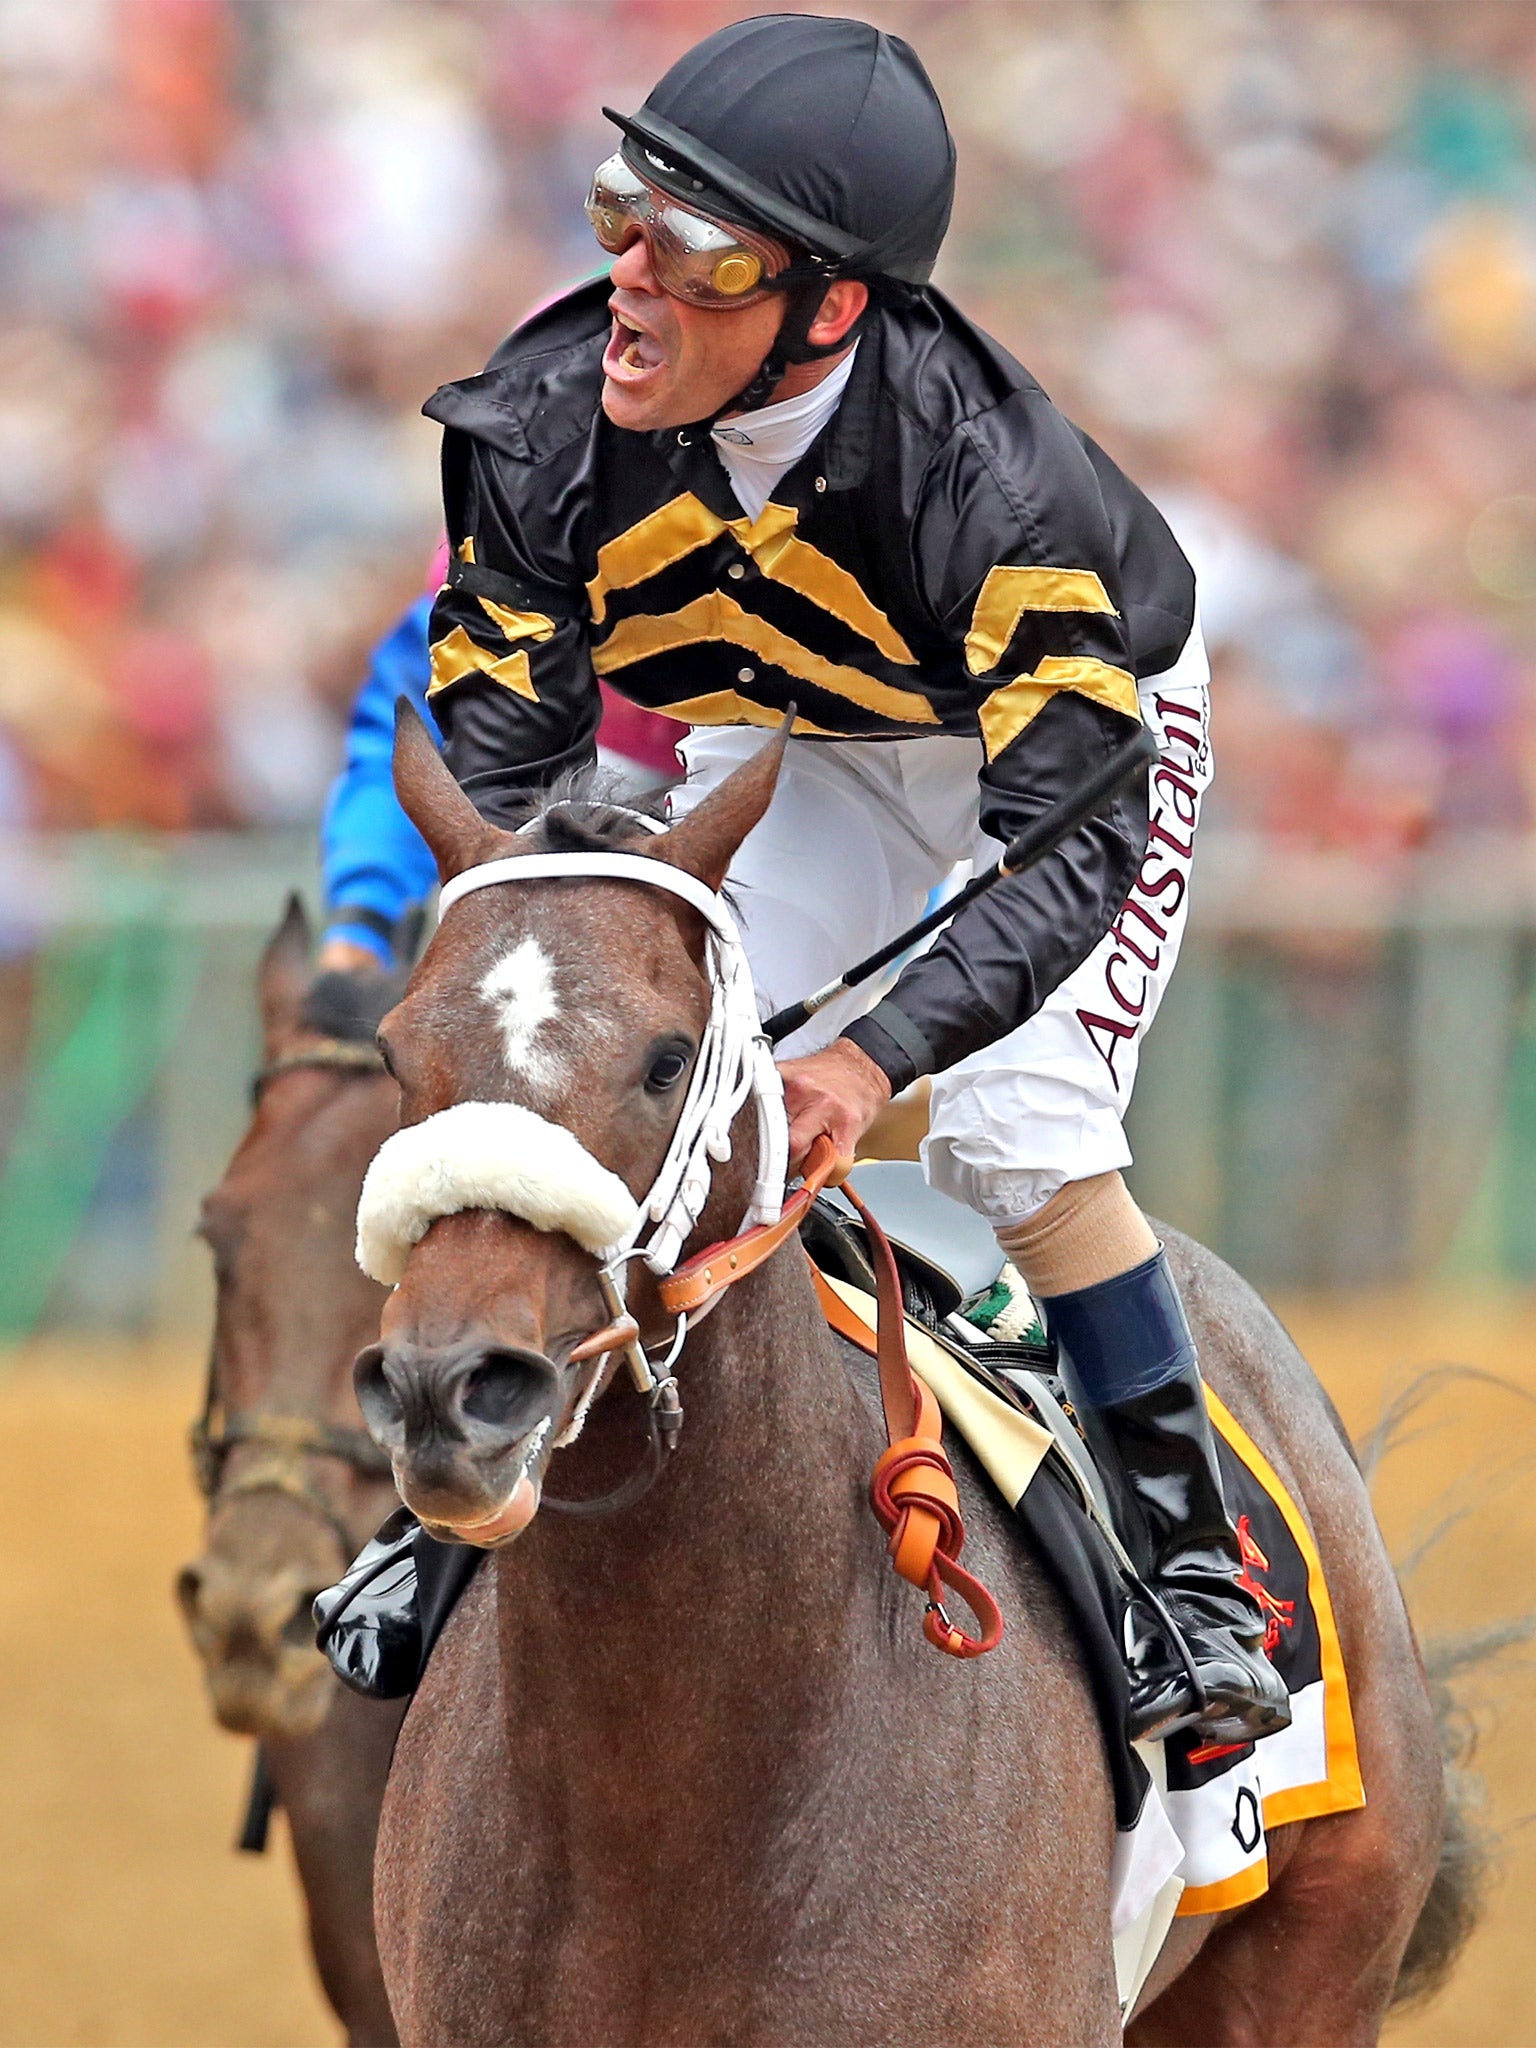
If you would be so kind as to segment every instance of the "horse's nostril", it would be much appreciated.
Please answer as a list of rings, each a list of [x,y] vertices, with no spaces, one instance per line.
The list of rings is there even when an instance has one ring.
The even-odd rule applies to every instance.
[[[385,1370],[383,1346],[373,1344],[359,1353],[353,1368],[354,1387],[366,1426],[378,1442],[396,1448],[403,1440],[404,1409],[400,1396],[390,1382]]]
[[[316,1626],[312,1612],[315,1599],[329,1588],[317,1586],[300,1596],[280,1634],[285,1646],[315,1648]]]
[[[464,1378],[461,1396],[461,1411],[468,1420],[499,1431],[524,1431],[537,1419],[536,1412],[550,1393],[553,1375],[548,1362],[532,1354],[509,1350],[489,1351],[479,1365]]]
[[[184,1615],[190,1620],[196,1613],[203,1583],[203,1573],[196,1564],[188,1564],[178,1573],[175,1583],[176,1597]]]

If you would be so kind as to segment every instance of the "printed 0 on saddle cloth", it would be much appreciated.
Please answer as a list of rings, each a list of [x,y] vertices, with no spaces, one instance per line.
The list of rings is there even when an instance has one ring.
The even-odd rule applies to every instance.
[[[1268,1888],[1266,1828],[1356,1809],[1365,1803],[1345,1667],[1320,1558],[1300,1510],[1269,1463],[1210,1388],[1205,1391],[1217,1430],[1223,1479],[1242,1545],[1246,1582],[1269,1618],[1265,1648],[1288,1686],[1292,1725],[1252,1745],[1202,1747],[1197,1737],[1179,1736],[1166,1743],[1167,1785],[1162,1797],[1185,1853],[1178,1874],[1186,1886],[1177,1908],[1180,1916],[1220,1911],[1252,1901]]]
[[[1222,1479],[1242,1544],[1246,1583],[1268,1618],[1265,1647],[1291,1695],[1292,1725],[1255,1744],[1204,1745],[1198,1733],[1178,1734],[1162,1744],[1129,1744],[1124,1733],[1127,1684],[1122,1638],[1126,1591],[1107,1541],[1061,1461],[1050,1457],[1051,1436],[959,1363],[986,1366],[986,1346],[950,1348],[914,1319],[908,1327],[910,1362],[1026,1529],[1069,1610],[1084,1649],[1110,1764],[1117,1821],[1112,1922],[1124,1986],[1143,1980],[1174,1916],[1195,1917],[1246,1905],[1268,1890],[1267,1829],[1360,1808],[1365,1802],[1346,1673],[1321,1559],[1301,1512],[1265,1456],[1208,1386],[1205,1393],[1218,1434]],[[818,1290],[830,1324],[867,1352],[874,1349],[873,1302],[860,1290],[822,1272]]]

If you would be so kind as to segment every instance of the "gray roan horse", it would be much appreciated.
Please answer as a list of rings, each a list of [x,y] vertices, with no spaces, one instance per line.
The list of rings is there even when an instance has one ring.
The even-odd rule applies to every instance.
[[[206,1199],[200,1228],[215,1254],[217,1301],[207,1411],[198,1428],[199,1465],[211,1506],[202,1555],[180,1573],[177,1590],[221,1725],[258,1738],[278,1803],[287,1813],[319,1975],[353,2048],[390,2048],[395,2041],[374,1945],[371,1906],[373,1839],[399,1709],[344,1693],[314,1645],[310,1605],[396,1502],[386,1467],[362,1428],[349,1373],[356,1351],[376,1335],[383,1291],[355,1268],[352,1226],[363,1167],[396,1125],[397,1093],[372,1048],[372,1021],[382,1006],[374,990],[331,987],[333,1018],[318,1016],[308,972],[309,932],[296,899],[266,949],[259,977],[265,1060],[252,1120],[218,1186]]]
[[[995,1654],[960,1665],[935,1654],[919,1636],[919,1597],[890,1574],[863,1492],[881,1442],[868,1374],[823,1325],[802,1258],[791,1245],[730,1293],[690,1340],[680,1366],[688,1424],[663,1478],[639,1505],[606,1521],[538,1520],[477,1575],[446,1628],[396,1747],[379,1833],[374,1904],[384,1971],[401,2039],[424,2048],[697,2048],[984,2048],[1108,2044],[1119,2039],[1109,1928],[1110,1800],[1094,1713],[1073,1641],[1042,1573],[967,1464],[962,1467],[974,1567],[1003,1603],[1009,1630]],[[1274,1833],[1269,1894],[1227,1917],[1179,1921],[1129,2033],[1136,2042],[1357,2044],[1376,2040],[1415,1931],[1454,1924],[1437,1732],[1410,1624],[1340,1423],[1303,1361],[1252,1292],[1209,1253],[1174,1235],[1171,1250],[1212,1383],[1303,1503],[1325,1560],[1350,1671],[1368,1806]],[[707,1010],[700,918],[660,890],[606,879],[484,888],[453,907],[380,1035],[410,1125],[459,1102],[515,1099],[568,1130],[637,1194],[651,1186]],[[484,1208],[440,1217],[411,1252],[357,1384],[408,1503],[437,1526],[510,1531],[524,1466],[539,1486],[587,1373],[569,1354],[608,1320],[591,1257],[569,1237]],[[414,720],[401,716],[396,788],[448,878],[481,861],[581,841],[580,814],[551,809],[514,837],[481,821]],[[768,747],[669,835],[651,838],[618,820],[585,828],[720,886],[734,851],[769,801],[779,757]],[[641,1456],[640,1405],[617,1381],[555,1464],[552,1492],[598,1495]],[[695,1240],[706,1244],[738,1229],[752,1173],[753,1132],[742,1121]],[[629,1299],[649,1342],[672,1330],[639,1278]],[[1455,1939],[1423,1933],[1414,1970],[1448,1965]],[[531,998],[515,1016],[500,1006],[516,951]]]

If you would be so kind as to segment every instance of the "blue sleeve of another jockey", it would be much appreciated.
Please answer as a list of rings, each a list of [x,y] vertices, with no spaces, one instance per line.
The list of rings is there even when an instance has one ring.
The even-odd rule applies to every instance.
[[[404,693],[441,740],[425,699],[429,676],[427,629],[433,598],[426,594],[415,603],[376,647],[367,677],[354,704],[347,740],[344,768],[331,789],[322,825],[322,853],[328,936],[341,936],[372,949],[386,966],[395,964],[389,936],[403,915],[429,893],[437,878],[436,865],[421,836],[400,807],[393,788],[392,763],[396,698]]]

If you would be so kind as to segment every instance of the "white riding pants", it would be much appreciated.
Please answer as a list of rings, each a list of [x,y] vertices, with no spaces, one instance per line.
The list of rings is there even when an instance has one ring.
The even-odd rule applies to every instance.
[[[1208,663],[1197,622],[1178,664],[1139,686],[1143,714],[1163,756],[1153,775],[1149,845],[1124,910],[1084,963],[1016,1030],[933,1078],[930,1130],[921,1151],[928,1181],[1002,1228],[1028,1219],[1066,1183],[1129,1165],[1123,1125],[1144,1038],[1173,971],[1185,927],[1194,831],[1210,773]],[[771,807],[737,852],[728,879],[765,1016],[826,983],[920,916],[932,892],[963,862],[980,871],[998,858],[1001,845],[980,830],[978,777],[983,761],[980,741],[939,736],[891,742],[790,740]],[[682,817],[770,738],[761,729],[699,727],[679,744],[687,778],[669,797],[671,815]],[[881,998],[889,978],[839,998],[779,1048],[781,1057],[820,1049]]]

